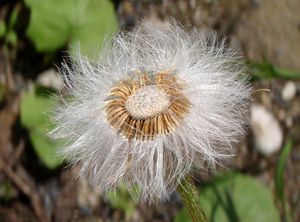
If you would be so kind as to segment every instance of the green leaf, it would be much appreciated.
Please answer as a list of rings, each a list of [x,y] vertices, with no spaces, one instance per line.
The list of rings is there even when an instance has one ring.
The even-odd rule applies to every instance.
[[[27,30],[27,34],[34,44],[39,52],[53,52],[65,46],[65,44],[69,44],[75,48],[80,43],[81,52],[85,55],[92,57],[96,55],[96,50],[102,46],[105,36],[111,34],[117,30],[117,22],[113,6],[109,0],[57,0],[25,0],[26,5],[30,8],[31,14],[29,26]]]
[[[276,74],[276,76],[287,79],[296,79],[294,80],[300,79],[300,72],[298,71],[286,69],[275,67],[274,66],[274,71]]]
[[[18,39],[17,34],[14,30],[10,30],[10,32],[9,30],[5,37],[6,42],[14,46],[16,46]]]
[[[16,25],[19,14],[20,7],[19,9],[19,7],[15,7],[10,15],[8,25],[8,29],[12,30],[15,26]]]
[[[56,103],[56,99],[49,94],[49,92],[42,88],[35,88],[28,92],[23,95],[21,102],[21,124],[29,130],[30,139],[32,143],[34,149],[40,159],[49,169],[53,169],[59,166],[61,162],[61,158],[57,156],[56,152],[61,142],[56,142],[52,141],[48,138],[47,133],[53,129],[53,125],[50,120],[49,116],[51,111]]]
[[[281,201],[284,201],[284,173],[286,164],[291,152],[292,148],[292,141],[290,140],[288,140],[284,146],[283,148],[276,166],[275,183],[275,184],[277,195]]]
[[[209,221],[214,222],[230,222],[234,221],[245,222],[280,222],[279,214],[274,204],[271,192],[265,186],[254,179],[254,178],[236,173],[228,173],[217,177],[210,183],[203,186],[200,192],[200,201],[203,208]],[[178,214],[175,221],[178,222],[187,222],[191,221],[188,216],[187,212],[183,208]]]
[[[284,210],[284,213],[286,221],[291,221],[291,220],[288,207],[286,203],[285,195],[284,190],[284,177],[285,167],[291,152],[293,146],[292,142],[293,141],[289,139],[284,146],[280,154],[280,156],[276,166],[275,179],[275,186],[277,195],[281,202]]]
[[[257,80],[264,79],[273,78],[292,79],[296,79],[294,80],[300,79],[300,72],[298,71],[280,68],[276,67],[267,61],[261,62],[263,63],[248,62],[249,70],[251,74],[253,80]]]
[[[55,98],[50,96],[48,92],[44,91],[38,92],[37,88],[35,87],[28,92],[23,95],[21,103],[21,121],[22,125],[29,129],[33,129],[41,126],[45,126],[49,123],[49,119],[46,117],[51,114],[50,113],[51,109],[52,109],[56,102]]]
[[[0,20],[0,38],[3,38],[5,36],[7,28],[6,29],[6,25],[4,21],[5,20]]]
[[[46,132],[50,129],[41,128],[37,128],[35,129],[30,131],[30,139],[35,150],[35,151],[43,163],[50,169],[54,169],[61,164],[62,160],[57,154],[56,152],[59,147],[60,147],[58,142],[54,143],[53,141],[48,138]]]

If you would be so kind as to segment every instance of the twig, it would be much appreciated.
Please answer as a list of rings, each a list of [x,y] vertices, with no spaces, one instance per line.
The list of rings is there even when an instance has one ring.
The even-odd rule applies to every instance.
[[[15,85],[13,76],[12,72],[12,68],[10,58],[8,54],[8,50],[5,46],[3,50],[4,58],[3,60],[5,65],[4,65],[6,77],[7,84],[9,91],[13,90]]]
[[[25,147],[25,144],[23,138],[17,146],[13,156],[10,159],[7,164],[11,169],[15,164],[16,163],[17,163],[21,156],[21,154],[22,154]]]
[[[30,198],[32,207],[39,221],[43,222],[47,222],[49,221],[42,207],[41,201],[37,193],[34,191],[14,172],[12,170],[1,158],[0,161],[0,170],[17,186],[24,194]]]

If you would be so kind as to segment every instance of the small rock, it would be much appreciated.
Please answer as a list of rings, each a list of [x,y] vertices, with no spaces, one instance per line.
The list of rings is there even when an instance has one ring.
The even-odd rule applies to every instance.
[[[38,75],[37,82],[43,86],[47,87],[51,87],[55,89],[60,90],[62,89],[64,84],[62,79],[59,76],[57,72],[53,69],[48,69],[50,70],[47,70]]]
[[[294,82],[290,81],[288,81],[284,86],[281,93],[281,96],[284,101],[289,101],[295,97],[297,89],[296,90],[296,86]]]
[[[291,117],[287,117],[285,121],[286,127],[290,128],[291,127],[293,126],[293,118]]]
[[[256,147],[258,151],[267,156],[269,156],[276,152],[281,148],[283,137],[283,133],[277,120],[266,108],[261,105],[252,105],[251,110],[251,126],[254,134]]]

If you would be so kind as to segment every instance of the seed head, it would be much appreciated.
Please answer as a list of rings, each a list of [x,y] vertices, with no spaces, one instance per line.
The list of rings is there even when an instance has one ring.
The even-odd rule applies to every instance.
[[[189,101],[181,92],[180,84],[176,82],[176,78],[167,72],[160,72],[152,75],[148,73],[135,77],[138,79],[127,79],[126,81],[122,81],[112,88],[106,107],[107,120],[119,133],[129,140],[133,138],[139,140],[151,140],[158,135],[164,135],[174,130],[187,112],[189,108]],[[154,77],[153,81],[149,80]]]
[[[242,65],[235,53],[225,47],[224,40],[218,41],[213,33],[201,32],[195,29],[187,31],[175,22],[163,28],[144,22],[137,26],[132,32],[119,34],[106,44],[98,61],[90,61],[78,53],[71,66],[64,65],[61,72],[65,79],[69,97],[62,100],[62,105],[58,107],[55,116],[57,127],[52,133],[53,137],[66,139],[67,143],[60,151],[73,163],[82,162],[81,174],[87,176],[93,184],[103,190],[114,188],[121,183],[125,183],[129,188],[137,185],[141,200],[151,201],[168,198],[170,194],[187,173],[194,169],[203,169],[205,165],[212,168],[223,159],[231,155],[231,146],[244,132],[244,115],[247,108],[250,91],[246,79],[242,74]]]

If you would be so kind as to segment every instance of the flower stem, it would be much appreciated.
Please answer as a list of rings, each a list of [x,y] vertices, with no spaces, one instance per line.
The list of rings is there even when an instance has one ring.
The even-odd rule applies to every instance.
[[[199,194],[191,176],[189,175],[182,180],[177,189],[186,208],[193,222],[204,222],[208,221],[203,210],[201,207],[200,202]]]

